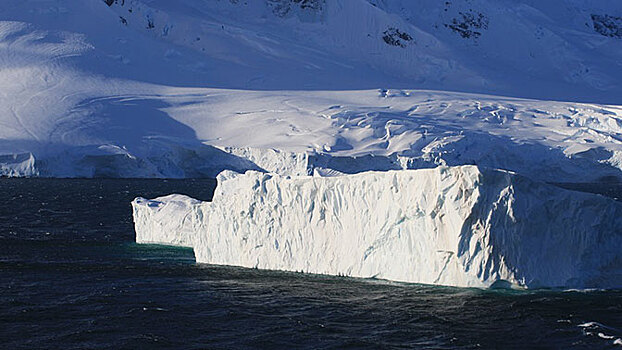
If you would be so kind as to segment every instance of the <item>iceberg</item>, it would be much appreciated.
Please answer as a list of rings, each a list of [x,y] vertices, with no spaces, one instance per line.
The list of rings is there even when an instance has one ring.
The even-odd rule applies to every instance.
[[[35,158],[32,153],[16,153],[12,154],[0,155],[0,177],[24,177],[39,176],[38,172],[35,166]]]
[[[599,195],[570,191],[506,171],[466,165],[452,167],[444,166],[428,169],[374,172],[328,177],[306,176],[292,177],[249,171],[244,174],[225,171],[218,175],[218,184],[212,202],[203,202],[181,195],[173,195],[152,200],[137,198],[132,202],[137,242],[193,247],[197,263],[232,265],[243,267],[384,279],[403,282],[486,288],[503,287],[536,288],[613,288],[622,287],[622,203]]]
[[[195,221],[191,220],[191,208],[201,203],[201,201],[179,194],[173,194],[167,196],[161,197],[156,200],[146,200],[143,198],[137,198],[133,201],[132,205],[134,209],[134,218],[138,243],[148,243],[193,248]]]

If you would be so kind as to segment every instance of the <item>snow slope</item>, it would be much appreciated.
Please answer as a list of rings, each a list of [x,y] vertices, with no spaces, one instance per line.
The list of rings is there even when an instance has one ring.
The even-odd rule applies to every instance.
[[[393,88],[420,88],[464,91],[550,99],[619,102],[622,48],[617,37],[597,28],[601,21],[592,16],[607,16],[608,22],[622,16],[622,4],[614,1],[558,0],[541,1],[479,0],[440,1],[434,0],[320,0],[210,1],[116,0],[111,7],[128,27],[148,33],[152,37],[198,51],[210,57],[246,63],[262,72],[243,82],[229,75],[224,87],[231,87],[232,82],[242,89],[356,89],[386,86]],[[281,74],[271,74],[277,63]],[[366,72],[362,80],[360,72]]]
[[[374,172],[334,177],[286,177],[252,172],[243,175],[227,172],[220,175],[213,202],[199,202],[184,196],[176,195],[150,200],[139,198],[132,203],[138,242],[188,246],[194,248],[197,262],[359,277],[370,277],[409,282],[477,287],[527,287],[622,288],[622,203],[597,195],[568,191],[507,172],[469,166],[404,171]]]
[[[363,171],[473,164],[516,171],[540,180],[581,182],[620,178],[621,152],[622,41],[616,28],[622,9],[616,1],[558,0],[542,3],[534,1],[393,1],[337,0],[331,1],[129,0],[106,3],[100,0],[3,0],[0,13],[0,176],[214,177],[222,170],[262,170],[294,175],[317,173],[330,175]],[[501,97],[497,95],[539,98],[535,100]],[[546,99],[589,102],[553,102]],[[454,93],[449,91],[470,91],[478,94]]]

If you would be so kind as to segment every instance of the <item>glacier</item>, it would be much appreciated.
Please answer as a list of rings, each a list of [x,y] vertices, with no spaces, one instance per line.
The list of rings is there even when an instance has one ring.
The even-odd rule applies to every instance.
[[[152,200],[137,198],[132,203],[137,242],[193,247],[197,262],[267,269],[384,279],[396,281],[466,287],[573,288],[622,288],[622,203],[597,195],[566,190],[506,171],[466,165],[427,169],[372,172],[330,177],[306,176],[293,177],[250,171],[242,174],[224,170],[218,177],[218,184],[212,202],[203,202],[181,195],[173,195]]]
[[[622,68],[622,46],[614,28],[603,28],[602,18],[622,17],[620,2],[596,0],[505,1],[353,0],[315,1],[312,7],[299,1],[135,0],[115,1],[89,0],[3,0],[0,19],[0,176],[83,177],[152,177],[169,178],[214,177],[222,170],[256,170],[294,176],[305,174],[335,175],[376,170],[393,170],[468,165],[507,169],[541,181],[582,182],[622,179]],[[483,18],[471,24],[467,17]],[[27,162],[15,162],[30,153]]]

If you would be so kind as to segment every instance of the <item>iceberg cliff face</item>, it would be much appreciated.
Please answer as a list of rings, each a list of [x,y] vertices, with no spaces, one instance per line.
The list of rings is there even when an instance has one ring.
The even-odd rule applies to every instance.
[[[254,172],[240,175],[225,171],[220,175],[213,202],[199,202],[183,196],[165,197],[154,200],[136,199],[133,203],[137,241],[188,246],[194,247],[197,262],[359,277],[370,277],[409,282],[460,286],[489,287],[494,286],[604,288],[621,287],[622,277],[622,204],[601,196],[570,191],[530,180],[512,173],[469,166],[430,169],[376,172],[334,177],[300,177],[290,178]]]
[[[32,153],[23,153],[19,154],[14,154],[0,155],[0,177],[20,177],[39,176],[38,172],[35,166],[35,159]]]
[[[136,198],[132,204],[134,208],[134,221],[137,234],[137,243],[148,243],[168,245],[193,248],[194,238],[196,234],[194,230],[196,221],[190,219],[191,212],[191,208],[202,202],[183,195],[175,194],[161,197],[157,200],[146,200],[142,198]]]

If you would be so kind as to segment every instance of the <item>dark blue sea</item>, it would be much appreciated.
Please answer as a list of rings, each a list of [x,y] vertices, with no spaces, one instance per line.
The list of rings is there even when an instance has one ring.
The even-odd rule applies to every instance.
[[[392,283],[385,281],[323,276],[195,264],[192,250],[135,244],[130,202],[136,196],[152,197],[177,192],[208,200],[216,184],[212,180],[0,179],[0,349],[378,349],[424,348],[429,349],[525,348],[556,349],[621,349],[622,337],[622,291],[521,291],[468,289]]]

